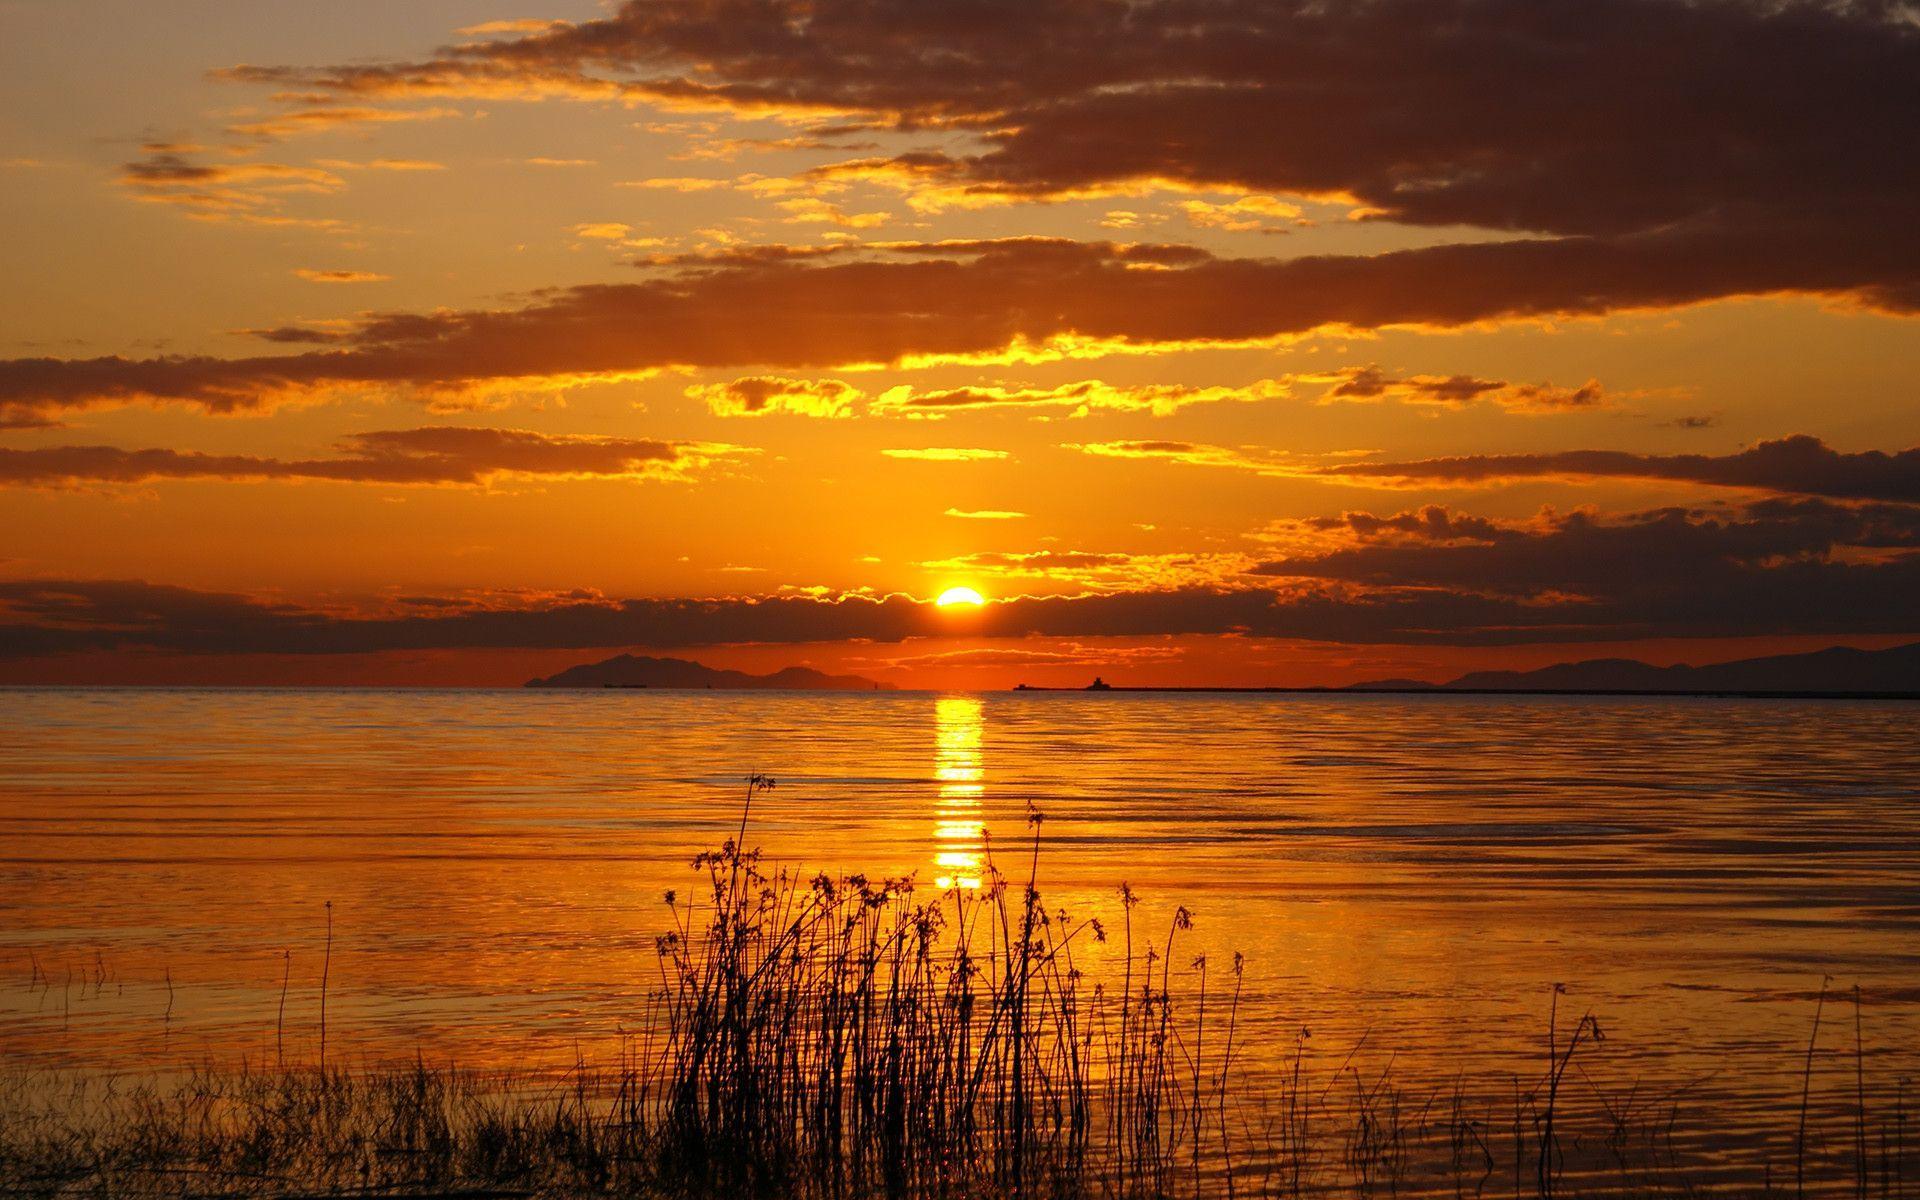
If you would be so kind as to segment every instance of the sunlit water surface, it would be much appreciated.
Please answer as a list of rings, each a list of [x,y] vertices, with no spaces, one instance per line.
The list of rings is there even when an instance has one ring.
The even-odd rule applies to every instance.
[[[473,1064],[555,1063],[602,1051],[646,1006],[667,889],[691,886],[690,857],[733,833],[750,771],[778,779],[752,810],[748,840],[782,863],[961,887],[1029,852],[1028,806],[1043,812],[1040,885],[1048,903],[1117,925],[1122,881],[1145,897],[1134,920],[1162,937],[1175,904],[1196,913],[1176,956],[1246,954],[1243,1035],[1253,1067],[1279,1062],[1308,1027],[1311,1064],[1330,1077],[1343,1064],[1415,1084],[1539,1074],[1551,985],[1566,984],[1563,1012],[1593,1010],[1609,1036],[1583,1067],[1597,1078],[1775,1117],[1798,1109],[1802,1062],[1823,977],[1832,983],[1812,1104],[1844,1113],[1856,1089],[1852,987],[1861,986],[1861,1061],[1881,1104],[1920,1063],[1920,705],[1685,699],[1196,695],[18,690],[0,692],[0,1059],[87,1067],[271,1057],[312,1048],[325,964],[332,1044],[369,1057],[427,1051]]]

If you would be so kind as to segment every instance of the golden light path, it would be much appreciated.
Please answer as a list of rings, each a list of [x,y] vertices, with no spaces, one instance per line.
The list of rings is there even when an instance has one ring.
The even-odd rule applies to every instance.
[[[984,849],[982,731],[982,703],[976,696],[941,696],[936,702],[936,733],[935,776],[939,786],[935,817],[936,887],[977,889],[980,885]]]
[[[956,586],[946,590],[937,597],[936,604],[941,607],[948,607],[957,605],[980,606],[986,602],[980,592],[970,587]]]

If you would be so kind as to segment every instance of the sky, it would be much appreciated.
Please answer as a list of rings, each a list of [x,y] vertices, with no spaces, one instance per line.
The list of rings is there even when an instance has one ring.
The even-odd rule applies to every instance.
[[[0,683],[507,684],[629,649],[763,671],[800,663],[910,687],[1115,683],[1320,685],[1615,655],[1698,663],[1835,644],[1886,646],[1920,635],[1920,18],[1911,4],[1790,0],[1002,0],[270,1],[0,0],[0,611]],[[985,605],[935,605],[951,587],[977,589]]]

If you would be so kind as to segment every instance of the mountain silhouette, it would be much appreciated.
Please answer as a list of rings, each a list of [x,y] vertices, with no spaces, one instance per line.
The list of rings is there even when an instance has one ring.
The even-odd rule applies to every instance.
[[[1663,668],[1631,659],[1599,659],[1557,664],[1531,671],[1477,671],[1437,685],[1405,680],[1383,680],[1353,685],[1352,690],[1512,690],[1535,691],[1769,692],[1828,694],[1883,693],[1920,693],[1920,642],[1879,650],[1834,647],[1810,653],[1761,657],[1696,667],[1682,664]]]
[[[690,660],[624,654],[598,662],[574,666],[548,677],[529,680],[524,686],[544,688],[593,688],[614,687],[680,689],[892,690],[892,686],[854,675],[831,675],[807,667],[793,666],[765,675],[709,667]]]

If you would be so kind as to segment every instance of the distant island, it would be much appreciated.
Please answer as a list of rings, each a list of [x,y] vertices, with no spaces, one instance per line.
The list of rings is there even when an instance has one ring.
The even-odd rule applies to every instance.
[[[1837,646],[1811,653],[1751,658],[1703,666],[1676,665],[1663,668],[1632,659],[1599,659],[1557,664],[1531,671],[1477,671],[1440,684],[1400,678],[1354,684],[1347,691],[1463,691],[1784,693],[1813,695],[1920,694],[1920,642],[1874,651]]]
[[[1477,671],[1440,684],[1411,678],[1381,679],[1344,686],[1114,686],[1099,678],[1081,688],[1017,685],[1017,692],[1099,691],[1103,692],[1400,693],[1416,692],[1674,695],[1725,695],[1767,697],[1846,697],[1920,699],[1920,642],[1879,650],[1834,647],[1810,653],[1751,658],[1697,667],[1681,664],[1659,667],[1633,659],[1598,659],[1558,664],[1530,671]]]
[[[631,688],[740,690],[757,689],[827,690],[850,691],[893,690],[893,686],[855,675],[831,675],[806,667],[792,666],[770,674],[758,675],[734,670],[712,668],[691,660],[624,654],[598,662],[575,666],[548,677],[531,679],[523,686],[531,688]]]

